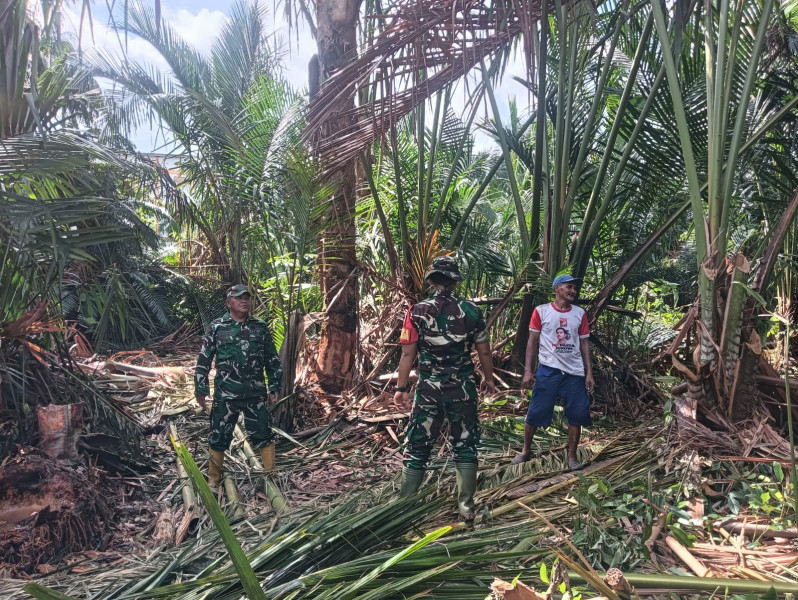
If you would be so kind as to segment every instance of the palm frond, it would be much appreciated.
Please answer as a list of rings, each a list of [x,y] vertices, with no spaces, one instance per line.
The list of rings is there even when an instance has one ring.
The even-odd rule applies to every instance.
[[[377,139],[386,133],[415,107],[462,77],[481,61],[502,53],[506,55],[518,35],[523,33],[528,64],[531,69],[530,55],[534,37],[533,28],[540,14],[540,3],[533,1],[490,3],[471,3],[460,0],[448,0],[422,7],[414,0],[407,0],[396,4],[391,15],[391,22],[374,39],[361,55],[325,81],[309,106],[306,137],[313,139],[314,148],[325,158],[331,172],[350,161]],[[341,131],[335,131],[334,139],[320,133],[330,115],[353,124]],[[360,87],[370,87],[370,102],[349,110],[346,105]],[[428,74],[422,78],[415,76],[422,68]]]

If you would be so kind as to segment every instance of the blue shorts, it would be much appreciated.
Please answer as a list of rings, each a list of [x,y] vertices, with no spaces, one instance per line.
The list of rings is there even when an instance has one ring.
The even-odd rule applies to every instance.
[[[536,427],[547,427],[551,424],[556,397],[560,397],[564,400],[565,414],[570,425],[588,426],[592,425],[589,409],[590,400],[585,387],[585,376],[567,374],[558,369],[542,365],[539,365],[528,411],[525,421],[528,425]]]

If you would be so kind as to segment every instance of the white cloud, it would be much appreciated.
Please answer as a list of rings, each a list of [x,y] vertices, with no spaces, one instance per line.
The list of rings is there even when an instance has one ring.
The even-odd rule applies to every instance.
[[[510,101],[516,100],[519,113],[523,119],[530,109],[530,96],[529,91],[524,85],[513,79],[513,75],[526,80],[527,74],[525,59],[521,52],[515,51],[510,57],[502,78],[494,87],[494,92],[502,121],[503,125],[509,125],[510,118]],[[452,95],[452,109],[455,114],[460,115],[463,120],[467,119],[471,109],[470,96],[482,81],[482,73],[480,67],[476,66],[456,86]],[[498,151],[498,145],[491,136],[478,127],[474,127],[475,151]],[[484,95],[473,124],[478,125],[493,119],[493,113],[486,95]]]
[[[71,37],[77,46],[78,40],[83,49],[96,49],[114,55],[120,55],[126,44],[128,57],[134,61],[153,65],[163,69],[167,68],[166,63],[152,46],[142,39],[129,34],[126,41],[124,32],[114,30],[108,25],[101,22],[95,17],[90,25],[88,21],[83,22],[82,39],[80,35],[80,14],[68,8],[63,11],[64,32],[67,37]]]
[[[176,11],[165,9],[163,15],[165,19],[185,41],[193,46],[201,53],[205,55],[209,54],[215,40],[228,20],[227,16],[221,11],[202,8],[197,14],[185,9],[180,9]]]
[[[307,89],[307,64],[316,51],[316,43],[304,22],[294,23],[294,29],[290,31],[283,12],[279,10],[275,13],[269,12],[266,16],[266,22],[281,52],[285,76],[293,86],[299,89]],[[163,18],[174,28],[178,35],[207,57],[222,29],[229,20],[224,12],[203,7],[196,12],[183,8],[173,10],[165,6],[163,10]],[[84,22],[82,48],[95,48],[119,54],[127,43],[127,57],[132,61],[151,65],[163,70],[168,70],[167,64],[150,44],[135,36],[129,35],[125,43],[124,33],[115,31],[95,15],[93,22],[93,37],[88,22]],[[80,24],[80,13],[70,9],[65,9],[65,30],[77,43]]]
[[[265,19],[267,28],[273,33],[274,45],[280,54],[284,76],[295,89],[307,91],[308,85],[308,63],[317,50],[317,45],[303,16],[294,19],[290,26],[283,5],[273,4],[267,11]]]
[[[168,70],[168,66],[158,52],[148,42],[134,35],[128,35],[126,40],[124,32],[114,30],[110,24],[103,23],[95,16],[91,27],[87,21],[84,22],[81,43],[82,48],[89,49],[94,48],[112,54],[121,54],[124,50],[131,61],[148,64],[162,70]],[[203,8],[197,14],[185,9],[171,10],[164,8],[163,19],[187,42],[201,53],[207,55],[229,17],[220,11]],[[70,9],[64,9],[65,33],[77,42],[79,38],[80,14]]]
[[[126,40],[123,32],[116,31],[108,24],[102,22],[96,16],[90,28],[88,22],[84,22],[81,45],[85,49],[94,48],[105,53],[118,56],[125,52],[130,61],[151,66],[163,72],[169,72],[169,66],[156,49],[143,39],[133,35],[128,35]],[[214,42],[229,18],[221,11],[204,8],[195,13],[185,9],[171,10],[164,6],[163,17],[168,24],[172,26],[180,37],[204,55],[209,54]],[[157,128],[151,129],[143,127],[133,133],[132,141],[139,149],[145,152],[163,148],[164,141]],[[77,44],[81,20],[80,14],[67,8],[64,12],[64,30]]]

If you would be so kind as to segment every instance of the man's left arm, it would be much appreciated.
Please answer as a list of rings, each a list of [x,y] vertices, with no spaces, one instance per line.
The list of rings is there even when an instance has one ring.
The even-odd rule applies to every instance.
[[[585,386],[588,393],[593,394],[595,383],[592,371],[592,362],[589,342],[589,338],[580,338],[580,350],[585,371]]]
[[[491,348],[489,341],[485,341],[480,343],[476,344],[476,349],[480,362],[482,368],[483,378],[482,386],[488,395],[492,395],[496,393],[496,391],[493,374],[493,358]]]
[[[493,360],[489,337],[485,320],[479,307],[475,307],[477,312],[477,316],[472,333],[472,341],[476,350],[482,368],[483,378],[481,386],[481,390],[490,395],[495,394],[496,391],[493,374]]]
[[[264,343],[264,353],[263,360],[266,373],[268,380],[268,388],[272,401],[276,401],[281,388],[283,371],[281,363],[274,344],[271,332],[267,325]]]
[[[395,386],[403,391],[396,390],[394,397],[394,401],[399,404],[406,404],[410,402],[409,387],[409,375],[413,364],[418,353],[418,347],[419,335],[418,330],[413,320],[412,307],[407,311],[399,339],[402,349],[402,353],[398,367],[398,378]]]
[[[402,352],[397,371],[398,375],[396,385],[404,391],[396,391],[394,395],[394,401],[399,404],[406,404],[410,402],[409,387],[409,376],[412,366],[415,361],[417,354],[417,342],[402,342]]]
[[[587,392],[592,394],[594,389],[595,384],[592,371],[592,361],[589,343],[589,326],[586,313],[583,313],[578,332],[580,340],[580,350],[585,372],[585,384]]]

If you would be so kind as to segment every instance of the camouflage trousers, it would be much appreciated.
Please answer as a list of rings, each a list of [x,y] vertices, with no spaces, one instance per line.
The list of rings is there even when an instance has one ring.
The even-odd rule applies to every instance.
[[[453,449],[455,462],[464,463],[477,463],[477,448],[480,438],[476,388],[471,381],[471,385],[458,384],[460,393],[452,395],[433,389],[431,385],[422,381],[417,388],[412,412],[405,439],[404,466],[410,469],[423,470],[429,461],[432,449],[438,437],[445,417],[449,424],[449,434],[448,439]]]
[[[270,445],[274,439],[274,434],[272,428],[272,417],[266,397],[238,399],[221,399],[214,397],[210,415],[210,422],[209,445],[212,450],[223,451],[228,449],[232,440],[236,423],[240,413],[243,413],[245,428],[248,434],[250,443],[255,449]]]

